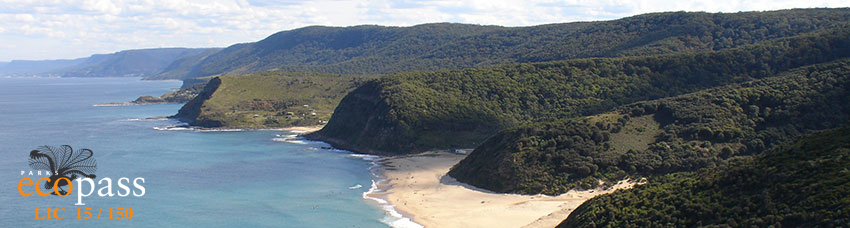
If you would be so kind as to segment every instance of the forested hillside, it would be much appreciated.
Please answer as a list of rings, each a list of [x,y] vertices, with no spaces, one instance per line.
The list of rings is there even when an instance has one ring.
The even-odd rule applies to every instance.
[[[627,178],[637,179],[641,177],[708,168],[724,164],[727,160],[738,156],[760,154],[766,149],[789,141],[807,132],[838,127],[850,123],[850,59],[800,68],[775,77],[705,90],[675,97],[626,105],[612,112],[586,117],[527,125],[503,131],[489,139],[453,168],[448,174],[459,180],[485,189],[501,192],[560,194],[574,188],[587,189],[597,187],[600,181],[611,183]]]
[[[205,59],[223,49],[220,48],[207,48],[185,55],[173,60],[170,64],[161,69],[160,72],[154,75],[145,78],[151,80],[174,79],[184,79],[183,77],[187,75],[195,66]],[[192,82],[191,81],[185,87],[191,86]]]
[[[675,12],[647,14],[610,21],[553,24],[527,27],[508,27],[455,24],[428,24],[406,27],[361,26],[345,27],[327,27],[315,26],[280,32],[258,42],[233,45],[200,61],[186,75],[170,74],[169,78],[186,78],[224,74],[239,74],[266,71],[341,73],[357,74],[394,73],[398,72],[466,68],[511,63],[537,62],[592,57],[635,56],[690,51],[719,50],[831,28],[850,21],[850,9],[800,9],[762,12],[724,13],[720,14]]]
[[[617,106],[634,102],[678,95],[716,86],[768,77],[796,67],[826,62],[850,56],[850,32],[844,28],[776,40],[755,45],[710,52],[690,52],[667,55],[586,59],[446,71],[401,73],[368,82],[343,98],[326,128],[307,137],[326,141],[337,147],[366,153],[389,154],[413,153],[436,148],[475,147],[497,131],[522,124],[595,114],[609,111]]]
[[[758,156],[735,159],[725,165],[692,173],[680,173],[651,179],[648,183],[628,190],[623,190],[591,199],[580,206],[558,227],[780,227],[846,227],[850,222],[850,199],[847,195],[850,190],[850,141],[850,128],[844,128],[817,133],[766,152]]]

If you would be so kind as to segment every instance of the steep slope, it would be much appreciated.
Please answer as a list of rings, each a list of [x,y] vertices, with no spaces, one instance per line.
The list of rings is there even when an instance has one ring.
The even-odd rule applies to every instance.
[[[591,199],[580,206],[558,227],[699,227],[843,227],[850,223],[850,198],[847,194],[850,190],[850,135],[850,128],[837,129],[813,134],[755,157],[738,159],[725,166],[701,171],[694,174],[677,174],[651,180],[646,184]]]
[[[110,54],[102,54],[94,55],[88,58],[83,62],[70,67],[55,70],[50,73],[66,77],[121,77],[130,76],[141,77],[158,75],[176,60],[187,57],[199,55],[211,51],[207,49],[168,48],[128,50]]]
[[[343,96],[366,80],[374,78],[373,76],[324,74],[314,73],[289,73],[267,72],[258,74],[223,76],[214,77],[196,97],[181,108],[174,118],[197,126],[212,127],[267,128],[273,127],[306,126],[322,124],[329,119],[335,106]]]
[[[386,154],[413,153],[436,148],[474,147],[499,130],[523,124],[606,112],[622,104],[677,95],[716,86],[772,76],[792,68],[829,61],[850,56],[850,33],[843,28],[827,32],[775,40],[761,44],[710,52],[636,57],[586,59],[530,64],[518,64],[495,67],[431,72],[400,73],[367,83],[343,98],[326,127],[318,132],[308,135],[308,138],[327,141],[336,147],[367,153]]]
[[[233,45],[201,61],[185,78],[224,74],[239,74],[265,71],[312,72],[366,74],[465,68],[510,63],[536,62],[591,57],[629,56],[730,48],[829,28],[850,21],[850,9],[799,9],[767,12],[752,12],[721,14],[675,12],[648,14],[610,21],[555,24],[527,27],[506,27],[453,24],[427,24],[408,27],[357,26],[340,28],[315,26],[280,32],[258,42]]]
[[[151,80],[178,79],[182,79],[198,65],[202,61],[208,57],[222,50],[221,48],[208,48],[206,49],[201,49],[196,52],[187,53],[176,59],[163,69],[156,75],[146,77],[146,79]],[[190,79],[190,86],[192,81]]]
[[[766,149],[789,141],[802,134],[815,130],[834,128],[850,123],[850,69],[850,59],[800,68],[776,77],[715,88],[675,97],[626,105],[613,112],[580,118],[527,125],[503,131],[490,138],[451,170],[448,174],[460,181],[482,188],[500,192],[560,194],[574,188],[587,189],[595,187],[602,181],[612,183],[628,177],[633,178],[694,170],[721,165],[730,157],[759,154]]]

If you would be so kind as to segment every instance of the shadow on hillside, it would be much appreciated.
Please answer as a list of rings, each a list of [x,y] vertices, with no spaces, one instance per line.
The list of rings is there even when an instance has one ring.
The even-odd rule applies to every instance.
[[[454,178],[446,174],[440,178],[440,183],[445,185],[462,187],[473,191],[477,191],[492,194],[503,194],[501,193],[495,192],[488,190],[480,188],[464,183],[458,181]]]

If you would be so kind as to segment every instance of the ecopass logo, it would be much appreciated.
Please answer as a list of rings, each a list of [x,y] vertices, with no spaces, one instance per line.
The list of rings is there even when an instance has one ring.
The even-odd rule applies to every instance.
[[[77,205],[86,205],[81,200],[94,194],[97,163],[93,157],[94,153],[89,149],[74,150],[70,145],[63,145],[59,147],[43,146],[29,152],[29,166],[32,170],[21,170],[21,176],[25,176],[18,182],[18,191],[21,196],[28,197],[34,193],[42,197],[53,195],[63,197],[70,195],[75,191],[77,196]],[[118,189],[116,194],[122,198],[131,194],[136,197],[142,197],[145,193],[145,189],[142,185],[146,180],[140,176],[131,181],[134,189],[130,188],[130,178],[122,177],[117,180]],[[35,207],[35,219],[62,219],[65,217],[59,214],[66,209],[61,207],[43,209]],[[110,197],[114,196],[112,184],[113,180],[108,177],[100,179],[97,183],[101,188],[97,190],[100,197]],[[131,219],[133,214],[131,208],[110,208],[106,209],[110,219]],[[92,214],[92,208],[77,208],[77,219],[99,219],[105,208],[101,207],[95,211],[96,215]],[[42,176],[34,183],[32,176]],[[84,193],[84,185],[88,185],[88,193]],[[46,210],[46,216],[44,216],[43,210]]]

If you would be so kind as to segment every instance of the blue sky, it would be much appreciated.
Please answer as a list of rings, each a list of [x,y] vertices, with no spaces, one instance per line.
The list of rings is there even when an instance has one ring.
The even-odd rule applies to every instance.
[[[487,0],[458,1],[436,0],[415,1],[411,0],[393,1],[384,0],[368,1],[347,1],[325,0],[318,1],[226,0],[191,1],[177,0],[115,0],[0,0],[0,62],[15,59],[60,59],[84,57],[98,53],[111,53],[119,50],[164,47],[223,47],[238,43],[257,41],[275,32],[313,25],[344,26],[367,24],[402,26],[436,22],[452,22],[493,25],[518,26],[593,20],[609,20],[643,13],[667,11],[688,11],[729,12],[818,7],[850,7],[850,0],[786,0],[774,1],[716,0],[710,1],[662,0],[529,0],[521,1]]]

